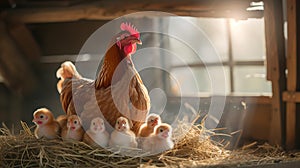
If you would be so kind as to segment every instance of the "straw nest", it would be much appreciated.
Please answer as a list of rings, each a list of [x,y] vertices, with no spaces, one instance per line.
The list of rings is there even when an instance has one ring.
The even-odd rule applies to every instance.
[[[212,135],[216,136],[213,132],[208,130],[203,127],[203,123],[198,125],[191,125],[181,124],[174,131],[174,136],[181,136],[173,149],[158,155],[148,156],[141,154],[135,157],[123,156],[117,152],[111,152],[105,149],[92,147],[82,142],[68,142],[57,140],[36,139],[32,132],[33,128],[29,128],[26,123],[21,122],[23,129],[18,135],[14,135],[5,125],[1,128],[0,161],[0,167],[153,167],[190,167],[194,166],[223,165],[232,165],[251,164],[270,163],[282,160],[288,156],[278,147],[274,147],[267,145],[258,146],[254,143],[235,151],[226,150],[221,144],[210,139]]]

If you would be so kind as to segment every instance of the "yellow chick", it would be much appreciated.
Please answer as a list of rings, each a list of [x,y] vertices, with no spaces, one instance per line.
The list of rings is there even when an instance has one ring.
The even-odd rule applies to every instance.
[[[130,123],[128,119],[124,117],[119,117],[115,125],[115,130],[111,133],[111,137],[109,142],[109,146],[114,147],[126,147],[137,148],[137,144],[136,137],[133,131],[130,130]]]
[[[163,123],[161,124],[156,126],[153,133],[148,137],[146,138],[145,139],[142,145],[142,147],[143,151],[148,152],[152,153],[150,154],[155,154],[160,153],[167,150],[171,149],[174,147],[174,143],[171,139],[172,135],[172,128],[169,124]]]
[[[155,126],[161,124],[161,119],[159,115],[155,114],[152,113],[147,116],[146,121],[144,124],[142,124],[140,128],[137,136],[140,137],[148,137],[152,132],[153,134],[154,128]]]
[[[37,109],[33,114],[33,120],[32,120],[37,126],[35,129],[34,134],[37,139],[44,137],[48,139],[54,139],[58,137],[60,129],[59,123],[55,120],[52,113],[49,109],[45,108],[39,108],[41,109]]]
[[[81,121],[79,117],[76,115],[71,115],[67,117],[67,121],[66,126],[63,126],[62,129],[61,136],[63,140],[70,140],[81,141],[84,133],[84,131],[81,125]]]
[[[105,128],[104,121],[102,118],[98,117],[97,117],[91,120],[90,128],[86,131],[86,132],[83,137],[83,142],[84,142],[92,146],[96,146],[107,147],[108,145],[109,139],[109,135]]]

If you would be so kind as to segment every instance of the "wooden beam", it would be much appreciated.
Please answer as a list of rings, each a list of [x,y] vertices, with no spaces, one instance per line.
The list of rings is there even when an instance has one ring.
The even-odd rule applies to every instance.
[[[193,63],[182,65],[175,65],[170,68],[174,68],[189,67],[198,67],[215,66],[228,66],[231,64],[227,61],[220,63],[209,63],[211,62],[205,63],[200,62],[198,63]],[[233,64],[235,66],[263,66],[265,65],[264,61],[233,61],[232,65]]]
[[[31,31],[29,31],[25,24],[20,22],[9,22],[8,20],[7,28],[10,35],[22,53],[26,58],[32,62],[36,62],[40,61],[41,52],[39,46],[32,35]]]
[[[246,11],[250,4],[251,0],[231,0],[227,1],[219,0],[212,0],[208,1],[200,0],[187,0],[183,1],[179,0],[175,0],[171,3],[168,1],[158,0],[146,1],[134,0],[128,1],[113,0],[109,1],[100,1],[70,6],[70,7],[33,8],[13,9],[8,9],[2,12],[2,17],[12,20],[17,20],[24,23],[34,23],[57,22],[64,22],[75,21],[83,19],[90,20],[111,20],[124,15],[136,12],[147,11],[160,11],[182,16],[209,17],[222,17],[246,19],[247,17],[259,18],[263,17],[263,11]]]
[[[269,139],[270,143],[283,145],[285,142],[285,105],[282,99],[282,92],[286,89],[285,66],[286,68],[285,59],[284,39],[283,30],[283,17],[282,0],[264,0],[265,20],[265,33],[266,41],[267,63],[267,78],[272,81],[272,90],[273,94],[272,99],[272,115],[270,125],[271,130]]]
[[[37,83],[37,79],[34,73],[30,67],[28,63],[16,45],[13,40],[9,35],[6,25],[3,21],[0,20],[0,73],[3,77],[4,79],[4,83],[12,90],[16,93],[23,93],[27,91],[29,91],[34,88],[35,84]]]
[[[226,103],[233,102],[233,103],[237,103],[243,101],[245,101],[246,104],[252,106],[252,104],[259,104],[268,105],[272,103],[272,101],[270,97],[268,96],[233,96],[229,95],[231,96],[226,96]],[[210,102],[211,100],[211,94],[209,97],[209,95],[207,96],[185,96],[181,97],[171,96],[168,97],[168,100],[173,101],[180,101],[182,98],[187,99],[191,99],[199,100],[200,97],[202,103],[203,102]]]
[[[286,91],[284,92],[283,93],[283,100],[290,103],[300,103],[300,92],[290,92]]]
[[[290,92],[294,92],[296,91],[297,77],[297,31],[296,10],[296,0],[287,0],[287,11],[288,31],[287,52],[287,67],[288,71],[287,78],[287,91]],[[295,147],[296,129],[296,103],[294,102],[288,101],[287,104],[286,118],[287,124],[286,129],[287,133],[286,138],[287,138],[286,142],[286,146],[288,149],[292,149]]]

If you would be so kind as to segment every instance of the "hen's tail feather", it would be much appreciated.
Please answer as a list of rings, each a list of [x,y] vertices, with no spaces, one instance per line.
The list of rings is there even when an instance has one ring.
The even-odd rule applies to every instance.
[[[57,70],[56,75],[57,78],[60,79],[57,84],[57,89],[59,93],[61,93],[62,87],[64,80],[70,78],[74,78],[78,79],[82,78],[80,74],[77,71],[75,66],[72,62],[68,61],[66,61],[60,65],[62,66]]]

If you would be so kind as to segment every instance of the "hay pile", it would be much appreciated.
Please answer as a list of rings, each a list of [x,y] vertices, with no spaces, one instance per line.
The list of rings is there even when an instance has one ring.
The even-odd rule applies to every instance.
[[[260,163],[271,162],[286,157],[280,148],[266,145],[259,148],[251,149],[256,144],[253,144],[240,150],[234,151],[227,150],[220,144],[211,140],[210,137],[214,133],[204,128],[202,124],[195,126],[190,126],[182,124],[179,128],[173,131],[176,136],[183,132],[187,133],[182,136],[173,149],[165,152],[159,155],[151,156],[147,156],[139,155],[135,157],[122,156],[116,152],[111,152],[101,148],[93,148],[82,142],[64,142],[60,140],[56,140],[36,139],[32,132],[33,128],[29,128],[24,122],[21,122],[23,129],[18,135],[15,135],[6,127],[1,128],[0,161],[0,167],[131,167],[164,166],[180,166],[187,167],[204,165],[233,164],[251,164],[249,162],[256,164]],[[263,149],[265,152],[258,152]]]

